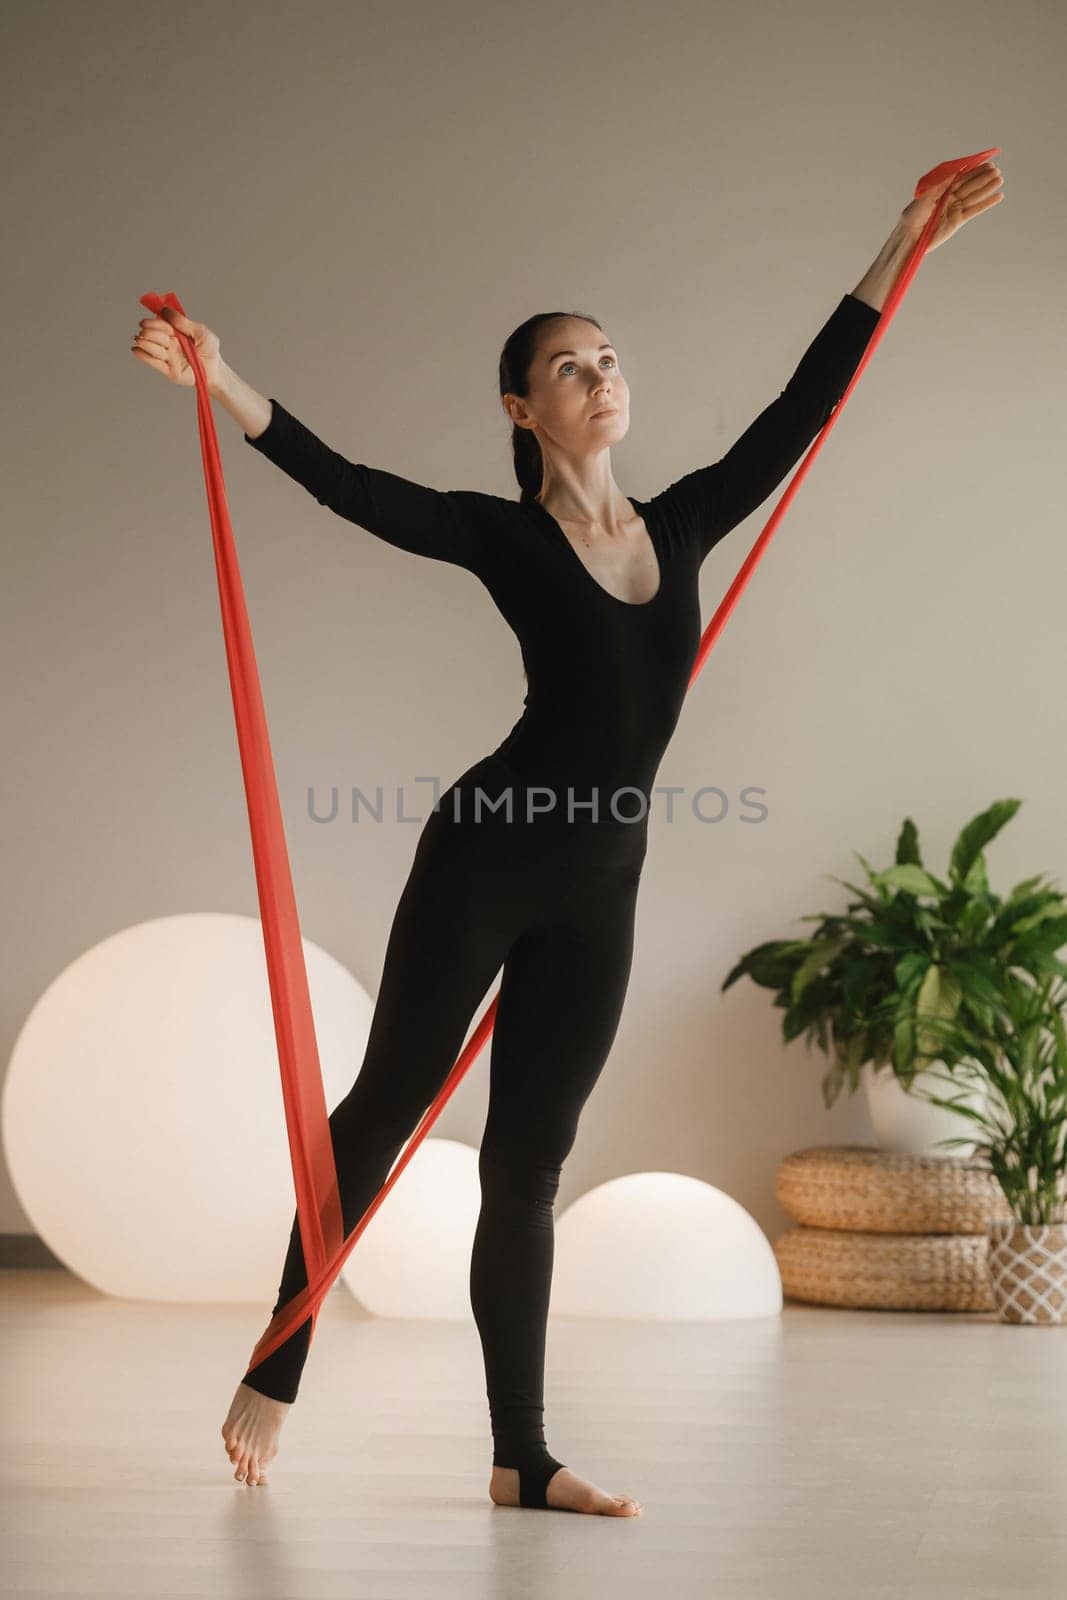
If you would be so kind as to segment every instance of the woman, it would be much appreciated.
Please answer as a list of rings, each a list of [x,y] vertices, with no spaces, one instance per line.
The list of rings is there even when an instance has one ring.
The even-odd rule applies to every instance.
[[[172,328],[194,339],[212,394],[243,428],[246,440],[335,512],[403,550],[464,567],[482,582],[518,637],[529,682],[523,713],[499,746],[453,782],[424,826],[393,922],[367,1048],[358,1078],[329,1117],[346,1234],[355,1227],[457,1056],[476,1007],[503,967],[491,1055],[489,1107],[479,1155],[482,1204],[471,1258],[470,1297],[483,1349],[493,1442],[490,1494],[495,1503],[633,1516],[640,1503],[599,1489],[550,1455],[543,1434],[543,1372],[553,1248],[553,1202],[580,1116],[614,1039],[629,978],[636,898],[646,849],[648,808],[654,777],[680,711],[701,633],[698,574],[708,552],[776,488],[826,423],[858,365],[897,274],[940,191],[908,206],[863,281],[840,301],[781,392],[719,461],[689,473],[646,502],[624,496],[613,480],[609,449],[628,431],[629,390],[615,349],[595,319],[580,313],[542,312],[509,336],[498,364],[501,402],[510,419],[519,501],[473,491],[436,491],[334,452],[275,399],[265,399],[225,365],[214,333],[171,310],[143,320],[133,351],[175,383],[194,383]],[[238,1482],[263,1483],[310,1344],[310,1317],[278,1349],[244,1375],[222,1430]],[[990,166],[959,181],[934,246],[991,199],[1000,174]],[[295,1218],[274,1313],[307,1283]]]

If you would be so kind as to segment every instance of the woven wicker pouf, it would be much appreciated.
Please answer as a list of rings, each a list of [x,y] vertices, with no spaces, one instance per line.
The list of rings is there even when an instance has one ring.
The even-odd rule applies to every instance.
[[[773,1245],[785,1294],[794,1299],[820,1305],[854,1308],[942,1311],[992,1311],[994,1306],[988,1272],[986,1238],[978,1235],[891,1235],[797,1228],[786,1231]]]
[[[773,1244],[786,1295],[804,1302],[842,1307],[944,1311],[994,1311],[987,1261],[989,1220],[1010,1218],[1010,1208],[985,1162],[919,1157],[862,1146],[807,1148],[782,1159],[776,1177],[776,1195],[785,1212],[798,1223]]]

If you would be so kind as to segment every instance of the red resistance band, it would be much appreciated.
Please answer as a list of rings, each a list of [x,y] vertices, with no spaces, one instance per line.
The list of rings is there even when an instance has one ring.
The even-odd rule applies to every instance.
[[[346,1239],[292,880],[256,660],[225,493],[221,459],[204,369],[190,337],[175,330],[196,377],[198,421],[216,563],[223,631],[249,819],[300,1233],[309,1284],[275,1314],[251,1355],[249,1370],[264,1360],[311,1315],[313,1337],[321,1305],[345,1260],[492,1032],[498,995],[492,1001],[366,1212]],[[703,634],[689,681],[690,688],[794,495],[837,420],[899,306],[939,225],[949,193],[945,188],[892,289],[863,356],[841,400],[807,452]],[[915,198],[978,166],[1001,151],[997,147],[940,164],[918,180]],[[165,305],[186,316],[176,293],[145,293],[139,301],[158,316]]]

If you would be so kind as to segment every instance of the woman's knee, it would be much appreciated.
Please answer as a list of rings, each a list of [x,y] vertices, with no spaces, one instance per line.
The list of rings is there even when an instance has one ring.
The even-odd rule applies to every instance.
[[[483,1196],[498,1204],[514,1201],[520,1204],[536,1203],[551,1206],[556,1197],[560,1183],[562,1166],[573,1140],[561,1147],[559,1142],[553,1147],[484,1138],[479,1153],[479,1177]]]
[[[384,1096],[358,1080],[329,1115],[332,1142],[339,1174],[353,1162],[374,1164],[387,1156],[391,1160],[412,1132],[421,1114],[420,1107],[394,1095]]]

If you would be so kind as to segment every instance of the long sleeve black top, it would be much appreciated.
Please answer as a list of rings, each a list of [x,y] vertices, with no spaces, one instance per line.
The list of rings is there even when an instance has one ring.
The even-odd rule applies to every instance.
[[[436,490],[376,467],[352,462],[328,446],[274,398],[267,430],[247,441],[308,490],[318,502],[397,548],[464,567],[482,582],[518,639],[529,682],[522,714],[494,752],[526,783],[574,786],[576,795],[634,786],[648,797],[665,748],[676,726],[701,634],[698,570],[711,549],[780,485],[826,423],[858,366],[881,314],[851,294],[845,294],[805,352],[783,391],[755,419],[720,460],[691,471],[646,501],[629,497],[647,527],[659,563],[660,587],[647,603],[630,603],[611,594],[594,578],[554,517],[535,500],[515,500],[474,490]]]

